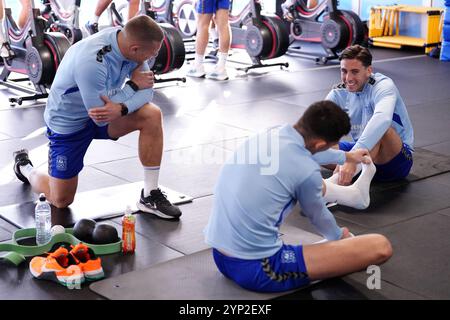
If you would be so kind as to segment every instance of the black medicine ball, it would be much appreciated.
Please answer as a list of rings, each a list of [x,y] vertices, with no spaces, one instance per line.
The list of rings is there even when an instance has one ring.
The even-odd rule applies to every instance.
[[[92,236],[96,223],[94,220],[90,219],[80,219],[75,225],[73,231],[73,235],[78,239],[84,242],[88,243],[92,243]]]

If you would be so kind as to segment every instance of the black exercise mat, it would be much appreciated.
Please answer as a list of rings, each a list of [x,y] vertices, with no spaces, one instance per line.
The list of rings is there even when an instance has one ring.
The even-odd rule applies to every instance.
[[[52,206],[52,225],[59,224],[66,227],[71,226],[77,221],[83,218],[88,218],[96,220],[103,220],[123,215],[127,205],[130,205],[133,211],[137,211],[135,203],[139,198],[143,182],[127,184],[78,193],[73,204],[69,208],[63,209],[58,209]],[[31,228],[35,226],[34,211],[35,203],[33,201],[7,206],[0,208],[0,216],[9,222],[20,228]],[[160,188],[167,194],[170,201],[175,204],[187,203],[192,201],[192,197],[177,192],[163,187]]]
[[[144,270],[136,271],[97,282],[90,286],[91,290],[108,299],[153,299],[162,300],[167,299],[180,300],[240,300],[244,299],[255,300],[271,299],[291,293],[296,290],[280,293],[257,293],[243,289],[230,280],[224,277],[218,270],[213,260],[211,249],[207,249],[156,265]],[[323,238],[302,230],[287,226],[282,237],[285,242],[294,244],[303,243],[315,243]]]
[[[91,284],[90,289],[96,293],[108,299],[116,300],[120,299],[127,300],[142,299],[149,300],[153,299],[158,300],[241,300],[261,300],[274,298],[283,294],[277,293],[257,293],[243,289],[233,282],[222,275],[218,270],[213,260],[211,248],[203,251],[162,263],[146,269],[123,274],[117,277],[107,279]]]

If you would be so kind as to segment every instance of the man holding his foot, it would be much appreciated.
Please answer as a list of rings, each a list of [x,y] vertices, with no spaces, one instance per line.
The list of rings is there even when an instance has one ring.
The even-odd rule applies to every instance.
[[[344,50],[340,57],[342,83],[336,86],[328,95],[326,99],[333,101],[349,114],[351,125],[351,132],[352,142],[339,142],[338,148],[343,151],[363,149],[368,149],[377,169],[374,181],[387,182],[405,178],[410,172],[413,162],[413,128],[405,105],[395,85],[391,79],[379,73],[372,73],[372,56],[368,49],[358,45],[354,45]],[[337,166],[334,175],[327,181],[341,185],[346,185],[350,184],[354,176],[360,172],[361,167],[354,163],[346,162],[341,166]],[[321,163],[336,164],[336,154],[339,158],[339,152],[328,151],[315,156]]]
[[[139,158],[143,166],[144,176],[144,187],[137,205],[140,210],[151,213],[165,219],[176,219],[182,215],[178,207],[172,205],[158,187],[159,172],[163,149],[162,113],[158,107],[152,104],[154,78],[145,61],[157,55],[163,39],[163,33],[157,23],[147,16],[139,16],[132,19],[122,28],[109,28],[79,42],[69,49],[57,71],[47,103],[44,115],[49,141],[49,166],[48,174],[43,174],[34,169],[25,149],[14,153],[15,162],[14,171],[19,179],[25,183],[30,183],[35,192],[44,193],[51,203],[58,208],[65,208],[73,202],[78,184],[78,174],[82,170],[84,155],[93,139],[110,139],[115,140],[133,131],[139,130]],[[132,79],[125,83],[127,78]]]
[[[319,165],[311,155],[331,147],[350,131],[350,122],[347,114],[331,101],[320,101],[310,106],[295,125],[288,125],[255,135],[244,142],[224,164],[215,189],[215,197],[211,216],[204,233],[206,243],[212,247],[214,260],[221,273],[246,289],[263,292],[274,292],[285,291],[306,285],[315,280],[330,278],[361,270],[372,264],[381,264],[391,256],[392,250],[389,242],[384,236],[375,234],[352,237],[348,229],[339,227],[335,219],[326,206],[322,195],[330,193],[341,203],[351,206],[364,207],[369,199],[368,189],[376,169],[369,158],[364,158],[369,154],[367,150],[359,149],[342,155],[349,163],[359,163],[364,160],[362,176],[351,186],[337,186],[331,191],[323,183]],[[284,244],[280,236],[279,228],[298,200],[303,213],[326,239],[335,241],[312,245]],[[266,171],[269,161],[273,169]]]

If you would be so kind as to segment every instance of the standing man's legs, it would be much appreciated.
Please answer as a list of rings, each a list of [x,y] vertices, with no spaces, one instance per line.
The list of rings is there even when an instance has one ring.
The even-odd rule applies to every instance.
[[[204,77],[206,73],[205,72],[203,64],[206,48],[208,44],[209,38],[209,28],[213,15],[212,13],[203,13],[199,12],[197,18],[197,23],[196,44],[195,42],[196,49],[196,53],[194,62],[193,67],[189,70],[187,75],[193,77]],[[202,7],[201,2],[205,0],[199,0],[198,9],[197,7],[198,12]]]
[[[84,25],[86,29],[91,35],[98,32],[98,25],[99,19],[100,17],[110,4],[113,0],[98,0],[97,3],[96,8],[94,12],[94,16]]]
[[[31,8],[31,1],[29,0],[20,0],[22,7],[19,17],[18,22],[18,27],[22,29],[26,24],[28,20]]]
[[[129,20],[134,17],[138,14],[140,4],[140,0],[129,0],[128,9],[128,20]]]
[[[231,40],[231,34],[229,22],[229,9],[225,9],[219,8],[215,14],[215,22],[218,30],[219,38],[219,42],[218,61],[214,71],[208,74],[207,78],[219,80],[225,80],[229,78],[226,71],[226,61],[228,56],[228,52],[230,48]]]

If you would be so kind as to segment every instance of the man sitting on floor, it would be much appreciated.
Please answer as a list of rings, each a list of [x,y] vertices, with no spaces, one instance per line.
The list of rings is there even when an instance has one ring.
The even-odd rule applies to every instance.
[[[368,49],[358,45],[354,45],[344,50],[340,56],[342,84],[337,85],[325,98],[334,102],[349,114],[351,125],[351,134],[352,142],[339,142],[339,149],[345,151],[362,149],[368,149],[377,169],[374,180],[384,182],[394,181],[405,178],[410,172],[413,162],[412,156],[414,135],[412,125],[405,105],[395,85],[391,79],[379,73],[372,74],[372,56]],[[360,166],[354,163],[347,162],[341,166],[337,166],[334,175],[328,180],[341,185],[347,185],[351,183],[352,179],[360,170]],[[338,160],[333,153],[328,151],[315,156],[322,163],[336,164]]]
[[[140,160],[144,168],[144,187],[137,205],[140,210],[151,213],[165,219],[176,219],[182,214],[179,208],[172,205],[158,187],[159,172],[163,149],[162,113],[158,107],[152,104],[154,77],[146,61],[158,54],[163,38],[163,32],[156,22],[146,16],[138,16],[128,21],[124,28],[108,28],[73,45],[66,53],[57,71],[49,96],[44,114],[49,141],[49,174],[43,174],[34,169],[25,149],[14,153],[15,163],[14,170],[18,178],[25,183],[30,183],[36,193],[44,193],[51,203],[58,208],[67,207],[73,202],[78,182],[78,174],[82,170],[84,156],[93,139],[110,139],[114,140],[136,130],[140,132],[138,150]],[[128,76],[131,80],[125,83]]]
[[[325,204],[322,194],[332,192],[347,205],[358,207],[367,202],[370,183],[376,168],[367,156],[369,151],[360,149],[345,154],[346,160],[351,163],[365,162],[359,179],[349,187],[334,185],[331,190],[323,183],[319,165],[312,155],[329,148],[351,129],[348,115],[330,100],[312,104],[294,126],[287,125],[278,130],[271,129],[248,139],[223,166],[215,190],[215,197],[211,216],[205,230],[205,242],[213,248],[214,260],[221,273],[246,289],[262,292],[279,292],[301,287],[315,280],[334,277],[361,270],[370,265],[384,263],[392,254],[391,244],[384,236],[375,234],[353,237],[347,228],[340,228]],[[335,241],[311,245],[288,245],[283,243],[279,235],[279,228],[298,200],[303,213],[326,239]],[[279,164],[266,172],[268,162],[262,155]]]

